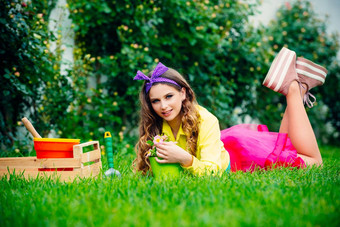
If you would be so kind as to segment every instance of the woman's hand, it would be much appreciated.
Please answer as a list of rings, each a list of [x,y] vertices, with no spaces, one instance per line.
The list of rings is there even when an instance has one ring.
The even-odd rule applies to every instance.
[[[156,158],[157,163],[180,163],[180,164],[185,167],[193,165],[192,164],[193,159],[191,155],[183,149],[175,144],[175,143],[171,141],[172,142],[165,142],[159,143],[155,145],[157,150],[157,156],[163,160]]]

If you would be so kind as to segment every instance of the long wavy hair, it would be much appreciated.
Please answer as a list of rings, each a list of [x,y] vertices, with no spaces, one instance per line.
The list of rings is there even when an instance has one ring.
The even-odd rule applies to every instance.
[[[134,168],[136,171],[140,171],[145,175],[150,169],[150,164],[148,158],[145,157],[146,153],[151,147],[147,144],[147,140],[152,140],[153,137],[162,133],[163,118],[159,117],[153,109],[149,97],[149,91],[147,94],[145,91],[146,82],[145,82],[140,92],[139,98],[141,107],[140,112],[139,135],[139,140],[135,147],[136,154],[137,156],[133,163]],[[179,85],[186,90],[186,99],[182,103],[181,113],[182,117],[182,128],[186,136],[187,142],[186,150],[192,155],[196,156],[197,142],[199,130],[199,122],[200,116],[198,111],[196,98],[194,92],[182,75],[170,67],[166,72],[161,75],[161,77],[170,79],[174,81]],[[182,89],[174,84],[163,82],[159,82],[173,87],[179,91]],[[151,71],[147,77],[151,77],[152,73]],[[152,85],[159,84],[156,83]]]

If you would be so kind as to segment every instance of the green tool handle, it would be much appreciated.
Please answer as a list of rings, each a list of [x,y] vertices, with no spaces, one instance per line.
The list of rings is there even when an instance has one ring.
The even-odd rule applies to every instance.
[[[105,142],[105,146],[107,157],[108,164],[109,168],[114,168],[113,158],[113,154],[112,139],[110,132],[105,132],[104,140]]]

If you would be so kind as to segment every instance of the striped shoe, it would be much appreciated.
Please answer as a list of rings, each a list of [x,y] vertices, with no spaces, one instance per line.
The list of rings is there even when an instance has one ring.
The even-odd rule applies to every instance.
[[[299,81],[295,67],[296,63],[296,56],[295,52],[283,47],[277,55],[274,60],[263,82],[263,85],[269,88],[286,96],[288,92],[290,84],[295,80]]]
[[[306,103],[309,108],[313,107],[313,103],[317,100],[316,99],[309,91],[311,89],[317,86],[318,86],[322,85],[325,81],[327,73],[327,70],[323,67],[314,63],[311,61],[301,57],[298,57],[296,63],[296,69],[300,82],[306,84],[307,86],[307,91],[303,99],[304,99],[304,103],[305,105]],[[311,101],[311,99],[312,98],[315,100]]]
[[[298,57],[296,63],[296,69],[299,79],[301,83],[305,83],[308,87],[307,89],[309,90],[317,86],[318,86],[322,85],[325,81],[327,73],[327,70],[323,67],[314,63],[311,61],[301,57]]]

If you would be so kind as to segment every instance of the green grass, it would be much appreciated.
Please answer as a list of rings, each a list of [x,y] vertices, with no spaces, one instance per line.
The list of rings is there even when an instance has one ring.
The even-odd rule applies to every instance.
[[[0,180],[0,226],[129,226],[255,226],[340,226],[340,149],[335,147],[322,147],[324,162],[324,168],[310,168],[302,170],[290,170],[286,169],[248,173],[239,172],[219,177],[202,177],[182,176],[181,178],[164,181],[156,181],[150,177],[142,177],[131,172],[130,165],[134,155],[126,155],[115,159],[116,168],[123,174],[123,178],[103,178],[78,180],[77,182],[65,183],[52,180],[44,180],[40,179],[28,181],[20,177],[13,176],[8,180],[4,178]]]

